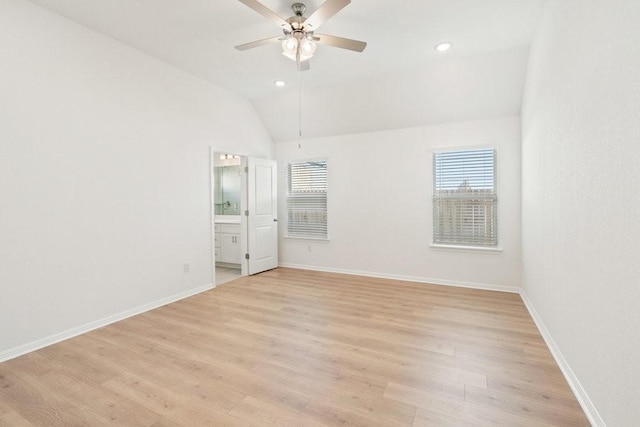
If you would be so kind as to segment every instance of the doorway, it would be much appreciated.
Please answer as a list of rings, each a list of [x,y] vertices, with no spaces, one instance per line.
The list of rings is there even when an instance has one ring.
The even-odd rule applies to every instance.
[[[242,268],[243,244],[246,240],[246,227],[242,226],[243,199],[242,195],[246,192],[246,180],[243,181],[242,156],[236,154],[224,152],[213,152],[212,159],[212,199],[214,246],[214,276],[216,286],[233,280],[243,275]]]
[[[218,151],[211,148],[211,197],[213,256],[213,275],[216,286],[243,276],[260,273],[278,266],[277,240],[278,236],[277,201],[277,171],[276,162],[272,160],[254,158],[232,153]]]

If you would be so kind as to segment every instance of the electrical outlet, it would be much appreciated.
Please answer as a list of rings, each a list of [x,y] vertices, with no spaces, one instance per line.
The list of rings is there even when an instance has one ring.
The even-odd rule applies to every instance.
[[[312,252],[312,248],[309,244],[308,248],[308,252]]]
[[[190,271],[190,264],[188,263],[184,263],[183,269],[184,273],[189,273]]]

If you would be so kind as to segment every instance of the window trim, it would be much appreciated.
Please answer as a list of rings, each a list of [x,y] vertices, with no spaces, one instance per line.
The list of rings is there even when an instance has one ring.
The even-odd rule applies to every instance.
[[[292,159],[286,161],[286,168],[284,168],[285,179],[284,206],[286,222],[284,229],[284,238],[293,240],[302,241],[326,242],[330,240],[329,225],[330,225],[329,216],[329,209],[330,205],[329,200],[329,160],[326,156],[319,158],[314,158]],[[297,163],[308,163],[311,162],[326,162],[326,175],[327,173],[326,186],[326,236],[305,236],[289,235],[289,215],[288,202],[289,198],[288,194],[289,190],[289,165]]]
[[[501,228],[500,215],[500,207],[497,184],[499,180],[499,174],[498,147],[494,145],[465,145],[463,146],[441,147],[434,147],[430,150],[431,160],[431,172],[430,176],[431,182],[431,194],[430,198],[431,210],[431,226],[430,228],[431,236],[429,247],[434,250],[443,251],[494,254],[500,254],[503,250],[499,237]],[[495,152],[494,175],[495,202],[496,216],[496,233],[497,233],[495,246],[469,245],[462,243],[449,243],[434,242],[435,232],[435,217],[434,213],[435,205],[435,191],[436,179],[435,156],[438,153],[446,153],[470,151],[484,151],[491,150]]]
[[[484,253],[488,254],[495,255],[499,254],[503,252],[503,248],[499,246],[494,247],[474,246],[449,245],[443,244],[436,244],[432,243],[429,247],[435,250],[456,252],[479,253]]]

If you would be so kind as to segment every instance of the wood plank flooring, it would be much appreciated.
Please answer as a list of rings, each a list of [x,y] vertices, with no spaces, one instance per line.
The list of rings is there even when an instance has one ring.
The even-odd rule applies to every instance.
[[[518,295],[281,268],[255,276],[242,278],[201,294],[0,364],[0,426],[44,425],[219,426],[589,426],[587,420]]]

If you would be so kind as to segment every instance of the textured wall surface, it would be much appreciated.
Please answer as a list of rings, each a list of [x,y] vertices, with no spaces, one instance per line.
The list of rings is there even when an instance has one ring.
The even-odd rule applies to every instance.
[[[523,206],[524,288],[550,333],[603,420],[610,426],[637,426],[640,419],[637,391],[640,379],[640,208],[640,2],[634,0],[550,1],[532,50],[523,110]]]
[[[212,282],[209,147],[263,157],[272,156],[272,141],[248,101],[23,0],[0,1],[0,201],[0,359],[11,350],[150,303],[197,289]],[[183,263],[190,263],[190,273],[184,274]]]
[[[280,242],[280,261],[284,264],[393,277],[401,277],[448,284],[465,284],[481,286],[519,287],[521,274],[520,229],[520,122],[518,117],[443,125],[276,143],[276,155],[279,165],[281,236],[285,235],[286,221],[284,198],[286,191],[286,164],[292,161],[324,158],[328,160],[328,204],[329,242],[319,242],[282,238]],[[504,250],[500,253],[486,253],[451,251],[432,248],[432,150],[470,148],[474,147],[494,147],[498,149],[499,246]]]

